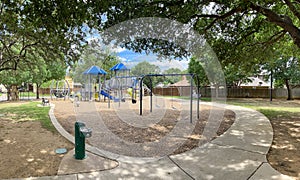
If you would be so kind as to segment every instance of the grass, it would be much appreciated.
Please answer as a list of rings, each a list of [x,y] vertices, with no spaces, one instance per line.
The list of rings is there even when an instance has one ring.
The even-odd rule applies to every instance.
[[[260,112],[269,118],[270,120],[278,118],[288,118],[286,119],[298,117],[300,116],[300,106],[299,101],[289,101],[281,99],[277,99],[272,102],[266,99],[258,99],[252,98],[254,99],[228,99],[227,103],[229,104],[246,107],[249,108],[254,109]]]
[[[263,114],[271,120],[278,118],[284,118],[288,119],[298,117],[300,117],[300,101],[289,101],[282,99],[274,99],[271,103],[268,99],[250,98],[230,98],[225,102],[228,104],[240,106],[257,110]],[[183,99],[187,100],[191,98],[188,96],[173,96],[173,98]],[[201,97],[201,101],[207,102],[211,102],[212,99],[209,97]],[[166,96],[164,97],[172,98],[172,96]]]
[[[53,132],[55,132],[55,128],[52,124],[48,114],[50,107],[40,107],[36,106],[41,103],[39,102],[28,102],[24,103],[1,103],[0,106],[0,113],[5,119],[9,119],[17,122],[28,121],[37,121],[41,122],[42,127]]]
[[[25,97],[23,98],[30,97],[36,97],[36,93],[32,92],[21,92],[20,91],[19,96]],[[49,94],[41,94],[40,92],[39,96],[41,97],[45,96],[48,97],[51,95]]]
[[[170,98],[179,99],[190,100],[190,96],[162,96],[165,98]],[[209,97],[201,97],[200,100],[203,101],[207,102],[211,102],[211,98]],[[197,100],[198,99],[193,97],[193,100]]]

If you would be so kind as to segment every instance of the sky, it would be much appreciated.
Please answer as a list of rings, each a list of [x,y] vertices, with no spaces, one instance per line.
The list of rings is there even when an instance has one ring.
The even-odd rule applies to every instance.
[[[161,71],[164,71],[171,68],[178,68],[183,71],[187,69],[189,60],[186,59],[182,60],[170,59],[158,60],[158,59],[157,55],[152,53],[148,54],[144,52],[140,53],[136,53],[132,51],[125,48],[117,47],[116,48],[113,44],[110,48],[119,58],[123,64],[124,63],[130,69],[139,63],[145,61],[149,62],[151,64],[158,65],[156,66],[160,67]],[[96,30],[95,32],[94,32],[87,37],[87,40],[90,41],[94,39],[99,39],[99,35]]]
[[[184,60],[178,61],[180,60],[170,59],[158,60],[158,56],[152,53],[151,53],[147,55],[146,53],[136,53],[132,51],[125,49],[119,49],[117,53],[117,55],[121,60],[128,68],[132,68],[133,67],[139,63],[145,61],[150,62],[148,63],[153,64],[159,66],[162,71],[164,71],[170,68],[178,68],[181,70],[186,70],[188,67],[188,60]]]

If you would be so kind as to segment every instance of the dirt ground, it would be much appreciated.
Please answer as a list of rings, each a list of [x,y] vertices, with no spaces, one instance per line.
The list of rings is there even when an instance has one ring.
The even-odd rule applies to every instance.
[[[40,122],[26,121],[16,122],[5,116],[0,116],[0,179],[13,178],[22,178],[38,176],[45,176],[56,175],[58,168],[63,156],[55,153],[56,148],[66,148],[68,151],[74,148],[74,145],[69,142],[56,132],[54,133],[42,128]],[[169,119],[159,123],[157,126],[148,128],[145,132],[137,128],[129,127],[116,118],[112,118],[107,115],[112,115],[106,108],[102,108],[101,114],[102,113],[106,123],[114,133],[121,135],[127,140],[139,142],[146,141],[150,141],[161,138],[167,131],[163,132],[158,129],[172,129],[176,122]],[[56,106],[55,111],[55,115],[64,128],[71,133],[74,134],[74,125],[76,118],[73,108],[73,104],[69,101],[52,101]],[[209,108],[203,108],[200,115],[204,121],[200,121],[197,123],[194,135],[190,137],[186,144],[185,144],[174,153],[180,153],[196,147],[199,140],[199,134],[205,122],[205,118],[204,114],[208,114]],[[234,113],[230,111],[226,111],[224,120],[217,134],[221,134],[229,128],[234,121],[235,117]],[[169,114],[171,118],[178,116],[179,112],[177,111],[173,111]],[[107,106],[107,103],[99,104],[101,106]],[[116,122],[120,127],[113,126]],[[25,102],[19,102],[15,105],[19,105]],[[139,134],[138,138],[133,137]]]
[[[271,147],[268,153],[267,158],[272,167],[273,167],[280,172],[287,175],[295,177],[299,180],[300,178],[300,151],[299,153],[300,147],[300,117],[288,118],[283,118],[278,117],[271,120],[271,123],[274,130],[273,142]]]
[[[75,147],[57,133],[53,133],[42,128],[39,122],[26,121],[24,122],[15,122],[1,116],[0,117],[0,179],[9,178],[21,178],[35,176],[55,175],[63,155],[58,155],[54,153],[55,149],[64,147],[69,150]],[[268,154],[268,160],[271,165],[281,173],[300,178],[300,138],[299,134],[300,120],[299,116],[287,119],[279,117],[271,120],[274,131],[274,137],[272,146]],[[118,119],[107,119],[106,123],[114,133],[122,135],[127,140],[131,140],[136,142],[145,141],[151,141],[162,136],[167,132],[158,131],[159,127],[165,127],[164,130],[172,129],[174,122],[168,121],[160,122],[159,126],[152,127],[140,134],[139,138],[132,138],[132,134],[140,133],[138,129],[129,128]],[[73,133],[74,129],[73,125],[76,119],[72,104],[68,101],[52,101],[56,104],[55,115],[68,132]],[[201,137],[201,129],[206,121],[198,121],[197,126],[194,133],[184,145],[174,153],[180,153],[190,149],[194,148]],[[226,114],[218,134],[221,134],[228,129],[234,120],[234,113],[226,110]],[[209,106],[201,109],[201,117],[203,118],[205,114],[209,112]],[[104,117],[108,114],[115,116],[111,113],[108,113],[108,109],[103,108],[101,113]],[[178,111],[172,111],[172,116],[175,117],[178,115]],[[115,127],[114,124],[118,124],[118,128]],[[156,133],[156,136],[148,136]]]
[[[107,108],[107,103],[101,102],[96,103],[97,109],[101,116],[105,124],[108,128],[114,134],[123,139],[127,141],[136,143],[151,142],[157,141],[169,133],[174,127],[180,114],[180,110],[176,109],[167,109],[165,114],[163,118],[156,124],[147,128],[140,128],[129,125],[120,119],[115,111]],[[193,119],[197,122],[194,130],[189,137],[184,137],[188,140],[172,154],[177,154],[193,149],[199,145],[200,140],[202,144],[212,139],[206,139],[202,135],[205,126],[209,115],[212,108],[209,106],[205,106],[201,105],[200,118],[199,120]],[[74,134],[74,130],[73,125],[76,120],[73,104],[68,102],[60,101],[54,101],[55,107],[55,116],[60,123],[69,133]],[[235,119],[235,114],[229,110],[224,111],[224,116],[216,136],[224,133],[233,123]],[[219,108],[214,108],[218,112],[223,112],[223,110]],[[138,114],[138,105],[135,105],[136,109],[136,114]],[[149,113],[150,111],[144,110],[144,115]],[[196,118],[196,111],[192,112]],[[179,107],[179,103],[175,104],[173,105]],[[110,149],[104,147],[104,150],[112,150]],[[125,154],[130,156],[132,154]],[[124,154],[124,150],[119,150],[122,151]],[[143,104],[147,104],[146,102]]]
[[[63,155],[59,155],[54,152],[58,148],[65,148],[70,151],[74,146],[64,138],[57,133],[54,133],[42,128],[40,122],[26,121],[19,122],[15,122],[6,117],[0,116],[0,179],[13,178],[23,178],[33,176],[41,176],[54,175],[56,174]]]
[[[298,180],[300,180],[300,152],[299,154],[300,146],[300,121],[299,114],[300,100],[294,100],[288,101],[284,99],[275,99],[270,103],[268,99],[254,98],[239,98],[237,99],[227,99],[228,101],[237,102],[250,105],[250,106],[271,107],[269,108],[276,107],[274,108],[281,107],[292,108],[296,108],[294,114],[287,112],[288,116],[287,118],[283,114],[270,118],[270,122],[273,128],[273,141],[267,156],[268,161],[272,167],[283,174],[288,175],[294,177]]]

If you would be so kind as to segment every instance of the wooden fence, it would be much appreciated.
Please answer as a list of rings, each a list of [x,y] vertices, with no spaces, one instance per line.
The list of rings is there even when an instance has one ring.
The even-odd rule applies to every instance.
[[[230,98],[269,98],[270,96],[270,89],[264,89],[256,88],[258,89],[250,88],[229,88],[225,89],[220,88],[218,92],[220,96],[224,96],[227,92],[227,97]],[[155,88],[153,89],[153,93],[157,95],[168,96],[190,96],[190,91],[191,93],[190,87],[167,87],[163,88]],[[281,88],[277,88],[279,89],[273,89],[272,96],[273,94],[273,98],[287,98],[287,89]],[[215,96],[215,90],[216,89],[207,87],[208,88],[200,88],[200,91],[201,97],[210,97]],[[293,88],[292,91],[293,98],[300,98],[300,88]],[[196,94],[196,89],[194,86],[193,93]]]

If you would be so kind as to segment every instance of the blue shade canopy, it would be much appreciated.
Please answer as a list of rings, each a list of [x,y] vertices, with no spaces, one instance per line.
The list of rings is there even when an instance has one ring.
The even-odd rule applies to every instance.
[[[105,75],[108,73],[106,71],[102,69],[97,66],[91,66],[90,68],[83,72],[83,74],[88,75]]]
[[[122,63],[119,63],[115,65],[109,70],[113,71],[126,70],[128,70],[126,66]]]

